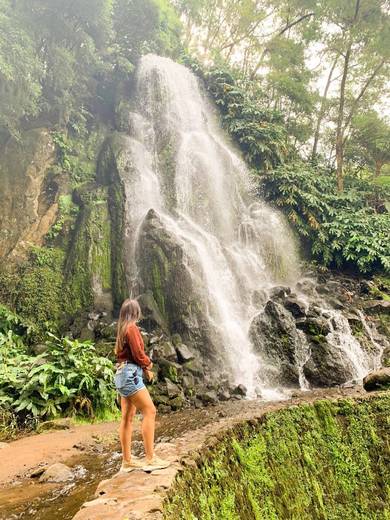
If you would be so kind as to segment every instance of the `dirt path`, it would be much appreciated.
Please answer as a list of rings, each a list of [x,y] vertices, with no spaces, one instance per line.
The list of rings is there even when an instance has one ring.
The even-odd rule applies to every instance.
[[[69,429],[58,431],[52,431],[30,436],[11,442],[5,447],[0,450],[1,463],[0,468],[0,487],[6,486],[17,480],[29,475],[37,466],[44,464],[51,464],[57,462],[64,462],[76,455],[80,454],[80,449],[87,449],[98,443],[112,443],[117,436],[118,422],[109,422],[97,424],[75,425]]]
[[[97,424],[76,425],[67,430],[49,432],[23,438],[10,443],[4,448],[0,449],[0,520],[15,520],[29,518],[29,520],[70,520],[85,502],[93,498],[97,485],[101,480],[112,477],[119,469],[120,459],[118,436],[118,421]],[[317,398],[331,398],[356,396],[366,394],[362,387],[350,389],[331,389],[296,393],[293,399],[286,402],[268,403],[261,401],[230,401],[206,408],[196,409],[187,409],[159,417],[156,430],[157,452],[163,450],[162,455],[173,443],[181,445],[180,438],[188,437],[180,449],[180,453],[194,442],[199,443],[203,435],[232,423],[256,416],[265,409],[270,410],[288,405],[312,401]],[[73,468],[81,464],[87,471],[87,475],[84,479],[73,481],[71,489],[61,489],[61,485],[51,484],[41,484],[30,477],[33,470],[56,462],[62,462]],[[138,455],[141,447],[139,418],[134,426],[133,449]],[[76,518],[97,520],[99,516],[85,516],[86,512],[84,508]],[[103,506],[103,518],[110,518],[110,513]],[[115,506],[113,520],[119,512]],[[93,506],[89,512],[98,513]],[[197,431],[201,438],[196,439]]]

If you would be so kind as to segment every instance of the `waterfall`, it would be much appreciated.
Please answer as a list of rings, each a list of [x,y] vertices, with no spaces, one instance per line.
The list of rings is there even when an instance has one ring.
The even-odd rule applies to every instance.
[[[259,291],[265,293],[272,287],[279,284],[294,286],[300,277],[299,263],[294,240],[283,216],[255,195],[251,174],[239,154],[220,128],[216,111],[204,93],[197,78],[186,68],[166,58],[148,54],[142,58],[138,68],[133,110],[129,116],[130,133],[128,147],[132,166],[126,175],[125,183],[126,197],[129,202],[127,213],[127,237],[131,278],[137,284],[139,272],[134,253],[142,223],[150,208],[154,209],[165,228],[183,250],[185,266],[193,282],[196,297],[205,309],[210,341],[219,351],[226,369],[235,383],[242,383],[247,387],[249,395],[254,395],[259,385],[263,395],[267,395],[268,382],[263,369],[266,363],[259,354],[254,354],[248,332],[252,320],[259,311],[259,305],[254,302]],[[346,331],[338,335],[336,323],[333,340],[342,339],[341,350],[346,344],[351,359],[356,365],[364,361],[356,344],[345,340]],[[305,345],[297,355],[300,365],[300,382],[303,387],[308,386],[301,369],[309,354]],[[356,366],[356,372],[361,376],[362,368]]]

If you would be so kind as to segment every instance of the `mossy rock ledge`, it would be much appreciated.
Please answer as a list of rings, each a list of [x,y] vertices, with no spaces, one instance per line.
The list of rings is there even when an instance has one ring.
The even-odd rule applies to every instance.
[[[366,394],[359,390],[336,390],[329,392],[322,391],[286,402],[272,403],[246,402],[238,413],[229,413],[228,417],[191,431],[170,442],[157,445],[158,454],[172,460],[172,465],[165,470],[156,471],[150,476],[138,471],[128,475],[119,474],[100,484],[96,492],[96,499],[84,505],[74,519],[101,518],[119,519],[125,517],[153,520],[220,520],[317,519],[380,520],[390,518],[390,391]]]

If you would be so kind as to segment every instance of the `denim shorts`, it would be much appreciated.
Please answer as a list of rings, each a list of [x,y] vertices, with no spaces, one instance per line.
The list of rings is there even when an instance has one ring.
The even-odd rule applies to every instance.
[[[123,362],[125,363],[121,363],[117,369],[115,376],[115,385],[117,390],[120,395],[124,397],[128,397],[134,394],[145,387],[143,380],[143,372],[141,367],[135,364],[127,362]]]

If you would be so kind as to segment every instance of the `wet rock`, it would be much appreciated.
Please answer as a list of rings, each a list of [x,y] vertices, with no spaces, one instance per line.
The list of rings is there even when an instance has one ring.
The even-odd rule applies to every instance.
[[[309,294],[313,293],[315,287],[315,283],[314,280],[310,279],[304,279],[298,282],[297,281],[296,288],[297,290],[307,294]]]
[[[382,363],[384,367],[390,367],[390,345],[388,346],[386,346],[383,352],[382,357]]]
[[[192,390],[195,384],[195,379],[193,375],[191,374],[185,374],[182,379],[182,385],[186,392],[187,391]]]
[[[218,401],[218,397],[216,391],[212,390],[211,390],[198,394],[198,396],[202,402],[203,403],[207,405],[212,404],[216,404]]]
[[[162,404],[158,405],[158,412],[162,414],[167,414],[171,412],[172,410],[171,406],[170,406],[166,404]]]
[[[305,376],[311,385],[318,387],[326,387],[340,385],[352,379],[354,374],[354,369],[351,363],[346,357],[340,348],[328,342],[324,336],[316,336],[311,338],[314,342],[312,340],[310,359],[304,364],[303,371]]]
[[[327,303],[335,309],[340,310],[345,309],[346,306],[338,299],[336,298],[328,298],[327,301]]]
[[[29,474],[30,479],[31,478],[37,478],[41,476],[46,470],[48,466],[45,464],[35,469]]]
[[[156,211],[150,208],[139,230],[136,254],[136,258],[140,273],[141,285],[145,292],[151,291],[161,314],[171,330],[179,330],[185,342],[190,344],[195,341],[202,347],[209,343],[207,336],[207,321],[206,311],[200,303],[193,285],[193,278],[187,264],[182,244],[174,234],[169,231]],[[213,355],[208,344],[208,356]]]
[[[182,375],[183,369],[181,365],[172,361],[169,361],[165,359],[158,359],[158,374],[160,379],[169,379],[175,383],[179,382]]]
[[[43,473],[39,479],[39,482],[50,482],[59,483],[68,481],[73,479],[73,472],[69,467],[64,464],[60,463],[55,463],[47,468]]]
[[[194,359],[195,359],[195,356],[186,345],[182,343],[183,344],[179,344],[176,348],[177,354],[180,362],[185,363]]]
[[[175,384],[167,378],[165,380],[166,389],[166,393],[170,399],[178,396],[181,395],[182,392],[180,388]]]
[[[327,320],[323,318],[310,317],[301,320],[297,320],[297,327],[302,330],[307,334],[311,336],[312,339],[319,336],[323,337],[327,335],[331,330],[330,326]]]
[[[220,390],[218,393],[218,399],[221,401],[228,401],[230,398],[231,397],[229,391],[227,390]]]
[[[390,390],[390,367],[385,367],[380,369],[379,369],[369,373],[363,380],[363,386],[366,391],[383,390]]]
[[[247,388],[242,384],[240,384],[233,388],[232,392],[232,395],[237,395],[246,396],[247,392]]]
[[[186,372],[190,372],[192,374],[197,377],[204,378],[205,374],[205,370],[201,361],[199,358],[195,358],[185,364],[185,368]]]
[[[291,289],[289,287],[283,286],[276,286],[271,289],[270,292],[269,298],[272,299],[283,299],[288,295],[291,293]]]
[[[249,335],[255,351],[261,355],[266,365],[264,369],[271,384],[299,385],[299,371],[297,363],[296,354],[301,347],[302,340],[296,328],[294,319],[291,313],[284,308],[279,302],[268,301],[263,312],[259,313],[253,320],[250,326]]]
[[[290,296],[290,297],[286,298],[283,303],[284,307],[293,314],[293,316],[297,318],[302,317],[306,315],[306,308],[305,304],[301,301],[297,299]]]
[[[375,300],[373,301],[369,301],[364,303],[365,312],[368,314],[389,314],[390,312],[390,301],[382,300]]]
[[[180,335],[181,334],[175,333],[171,336],[171,340],[174,346],[176,347],[182,344],[182,339]]]
[[[176,349],[174,347],[171,342],[165,341],[163,342],[158,344],[153,347],[153,357],[155,360],[159,360],[160,358],[164,358],[166,360],[175,362],[178,360],[177,355]]]
[[[258,385],[255,389],[255,394],[258,399],[261,399],[263,395],[262,390]]]
[[[184,407],[185,401],[184,395],[181,393],[174,398],[170,400],[169,401],[169,406],[174,410],[178,410]]]
[[[165,318],[160,311],[158,306],[153,296],[152,291],[147,291],[146,293],[142,294],[137,298],[141,308],[142,312],[142,324],[149,330],[155,329],[157,327],[161,328],[167,334],[169,329]]]
[[[79,339],[81,340],[79,341],[94,341],[95,339],[95,335],[93,329],[91,329],[88,325],[84,327],[81,330]]]
[[[50,130],[42,128],[37,128],[26,131],[22,131],[18,139],[11,137],[1,149],[1,179],[0,204],[2,217],[0,221],[0,259],[9,256],[24,257],[32,245],[42,245],[45,236],[55,221],[58,213],[59,180],[54,182],[50,169],[56,158],[55,146]]]

